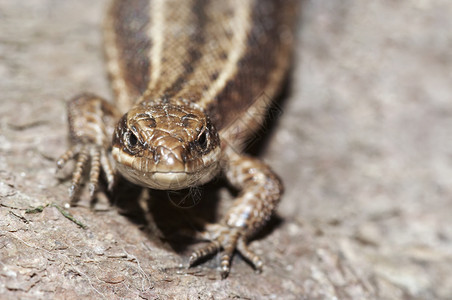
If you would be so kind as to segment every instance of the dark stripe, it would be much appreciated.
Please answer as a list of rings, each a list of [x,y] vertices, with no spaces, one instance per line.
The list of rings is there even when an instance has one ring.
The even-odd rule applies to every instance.
[[[207,17],[205,13],[205,7],[209,0],[197,0],[193,6],[192,9],[193,14],[196,16],[196,29],[193,34],[190,38],[190,43],[186,46],[190,49],[188,52],[189,57],[187,61],[184,66],[184,72],[181,73],[171,86],[164,91],[164,97],[170,97],[179,92],[182,86],[185,82],[189,76],[189,75],[193,73],[194,69],[193,67],[202,55],[200,51],[201,45],[205,43],[204,33],[203,29],[204,29],[207,22]]]
[[[253,26],[247,41],[247,50],[244,56],[239,62],[238,73],[226,84],[224,89],[218,94],[215,100],[207,106],[207,111],[218,130],[223,129],[243,117],[243,115],[256,100],[265,93],[265,89],[269,83],[272,72],[278,64],[279,55],[284,54],[288,55],[288,45],[284,45],[281,34],[284,26],[292,26],[293,14],[291,11],[297,5],[290,0],[279,1],[269,0],[257,0],[252,11],[252,22]],[[275,95],[263,95],[270,99]]]
[[[132,94],[139,97],[147,88],[150,75],[150,71],[149,53],[151,46],[151,42],[147,34],[147,25],[149,24],[150,0],[130,0],[128,1],[116,1],[112,9],[112,15],[114,19],[114,28],[116,35],[116,44],[119,51],[120,66],[124,75],[123,77]]]

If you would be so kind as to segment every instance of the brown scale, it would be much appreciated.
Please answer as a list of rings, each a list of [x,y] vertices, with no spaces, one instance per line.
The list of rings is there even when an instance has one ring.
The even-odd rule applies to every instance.
[[[247,247],[247,240],[268,221],[275,210],[283,190],[282,183],[269,167],[260,160],[242,154],[243,141],[260,126],[266,110],[280,89],[289,65],[293,40],[293,30],[298,0],[227,0],[223,1],[205,0],[115,0],[112,5],[105,23],[105,52],[115,98],[114,105],[92,94],[83,94],[69,101],[68,114],[72,146],[58,161],[59,168],[72,158],[76,160],[70,191],[71,199],[75,198],[82,180],[82,172],[90,165],[88,182],[91,196],[95,195],[102,169],[111,188],[115,175],[118,171],[127,179],[145,187],[174,190],[203,184],[223,172],[230,183],[241,191],[233,205],[218,224],[209,225],[201,235],[211,242],[190,255],[189,266],[195,264],[199,259],[220,251],[221,255],[220,269],[223,278],[229,274],[232,255],[236,249],[260,271],[263,265],[262,260]],[[110,151],[115,161],[115,167],[110,161]]]

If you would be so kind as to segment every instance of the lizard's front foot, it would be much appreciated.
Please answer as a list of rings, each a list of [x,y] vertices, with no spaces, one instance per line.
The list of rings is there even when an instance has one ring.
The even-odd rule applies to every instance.
[[[248,248],[244,229],[239,227],[234,228],[229,226],[216,224],[201,234],[205,238],[210,241],[208,244],[193,252],[190,257],[189,262],[190,267],[194,265],[197,261],[217,252],[221,253],[220,265],[221,269],[221,274],[223,279],[227,277],[230,271],[231,259],[235,250],[236,250],[247,260],[252,264],[256,271],[260,272],[262,271],[263,263],[261,259],[253,252]]]
[[[91,198],[93,198],[98,188],[99,178],[101,167],[105,174],[107,179],[109,189],[112,188],[114,181],[114,172],[107,154],[116,121],[119,117],[117,109],[105,100],[93,94],[82,94],[69,101],[68,106],[68,111],[69,131],[71,138],[72,146],[58,159],[57,164],[58,168],[62,168],[70,159],[76,159],[76,164],[72,176],[72,182],[68,193],[72,202],[77,196],[82,179],[84,170],[90,164],[89,181],[89,189]]]
[[[247,247],[247,239],[265,224],[270,218],[276,207],[281,195],[283,187],[279,179],[268,166],[260,161],[244,155],[240,155],[229,149],[225,149],[227,166],[226,164],[225,174],[231,184],[242,191],[232,206],[225,215],[223,221],[217,225],[213,225],[203,233],[203,237],[211,242],[193,253],[190,258],[190,266],[200,259],[214,253],[222,250],[220,263],[222,277],[225,278],[229,274],[231,257],[236,249],[246,259],[251,262],[257,271],[261,271],[263,266],[262,260]]]
[[[72,180],[69,192],[70,200],[73,201],[78,193],[82,179],[84,169],[90,165],[89,178],[89,187],[90,197],[93,198],[98,188],[99,177],[101,167],[105,174],[108,184],[108,189],[112,188],[114,181],[114,172],[105,149],[101,146],[88,143],[78,143],[69,148],[57,161],[57,166],[60,170],[69,160],[74,159],[76,160],[76,164],[72,174]]]

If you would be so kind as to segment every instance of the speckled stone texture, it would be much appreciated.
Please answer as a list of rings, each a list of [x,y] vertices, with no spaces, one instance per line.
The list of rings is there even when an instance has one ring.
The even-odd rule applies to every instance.
[[[286,99],[279,104],[282,114],[265,132],[259,153],[282,177],[287,188],[278,216],[250,246],[266,261],[264,272],[256,275],[240,256],[235,256],[231,273],[227,280],[221,280],[217,268],[218,258],[187,271],[188,254],[196,245],[164,233],[171,221],[181,221],[183,226],[190,227],[189,216],[200,214],[200,207],[207,206],[210,220],[219,218],[209,209],[217,209],[219,215],[231,201],[225,200],[209,208],[209,198],[232,198],[225,188],[214,194],[221,183],[206,188],[201,203],[190,209],[176,209],[158,195],[151,201],[134,202],[127,191],[125,199],[112,196],[115,206],[109,206],[106,196],[91,204],[84,198],[74,207],[66,208],[68,183],[55,177],[55,160],[67,147],[65,101],[81,91],[94,92],[111,99],[102,53],[101,25],[107,1],[70,0],[0,1],[0,299],[78,299],[82,298],[141,299],[452,299],[452,293],[452,66],[452,2],[447,0],[303,1],[293,73]],[[61,214],[59,207],[87,226],[84,230]],[[41,213],[25,214],[27,208],[49,205]]]

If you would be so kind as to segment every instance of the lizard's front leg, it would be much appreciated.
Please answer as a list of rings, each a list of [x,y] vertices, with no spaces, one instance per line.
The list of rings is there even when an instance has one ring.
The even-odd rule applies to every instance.
[[[225,153],[226,163],[224,171],[229,182],[235,187],[241,190],[239,195],[221,222],[217,224],[209,226],[202,235],[212,242],[193,252],[190,258],[190,265],[192,265],[201,258],[205,257],[222,249],[221,260],[221,271],[223,279],[228,276],[230,269],[230,261],[235,250],[237,250],[248,260],[253,264],[257,271],[261,271],[263,264],[260,258],[247,247],[247,239],[259,229],[268,221],[275,210],[283,191],[283,187],[280,180],[272,170],[266,164],[259,160],[248,156],[235,153],[232,149],[226,149]]]
[[[93,197],[98,187],[98,180],[101,167],[105,174],[110,189],[114,181],[114,172],[109,159],[107,152],[111,146],[111,140],[115,124],[119,118],[119,113],[115,107],[104,99],[92,94],[82,94],[69,101],[68,106],[68,117],[71,146],[57,161],[58,168],[62,168],[66,162],[72,159],[76,159],[76,164],[72,176],[72,182],[68,192],[72,202],[77,195],[82,179],[83,171],[90,163],[89,184],[89,189],[91,197]]]

